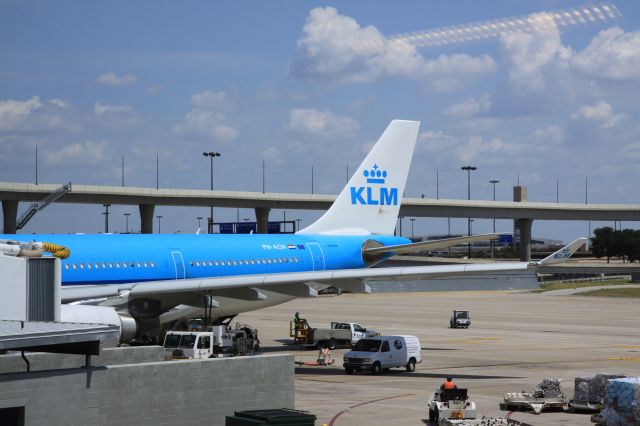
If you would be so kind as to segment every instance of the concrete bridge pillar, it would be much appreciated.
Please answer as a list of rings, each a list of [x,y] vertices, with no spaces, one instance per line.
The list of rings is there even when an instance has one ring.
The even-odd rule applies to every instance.
[[[257,232],[261,234],[268,234],[268,224],[270,208],[264,207],[257,207],[253,210],[255,210],[257,225],[258,227]]]
[[[531,231],[533,220],[528,218],[526,219],[517,219],[520,237],[520,245],[519,249],[520,253],[520,261],[531,261]]]
[[[153,219],[155,204],[140,204],[139,206],[141,229],[141,234],[153,234]]]
[[[520,256],[521,261],[531,261],[531,231],[533,219],[525,218],[514,220],[514,245],[519,248]],[[513,189],[513,201],[518,202],[528,201],[528,194],[527,187],[519,186],[515,186]]]
[[[16,227],[17,223],[17,213],[19,201],[15,200],[2,200],[3,220],[3,234],[15,234],[17,229]]]

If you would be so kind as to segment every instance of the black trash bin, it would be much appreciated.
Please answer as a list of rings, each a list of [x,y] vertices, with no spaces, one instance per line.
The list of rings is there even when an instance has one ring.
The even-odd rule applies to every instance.
[[[281,409],[269,409],[240,411],[236,411],[233,416],[226,416],[225,426],[270,426],[275,425],[298,426],[315,426],[316,416],[308,412],[304,411],[283,408]]]

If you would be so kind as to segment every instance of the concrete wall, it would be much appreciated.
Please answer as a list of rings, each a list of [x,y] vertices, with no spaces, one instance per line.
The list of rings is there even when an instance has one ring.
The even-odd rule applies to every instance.
[[[25,425],[117,425],[123,424],[152,425],[224,424],[224,417],[240,410],[271,408],[294,407],[294,360],[292,355],[262,355],[264,356],[210,359],[199,361],[169,361],[99,366],[88,369],[76,368],[0,374],[0,408],[25,406]]]
[[[91,362],[93,366],[100,366],[122,364],[134,364],[146,362],[164,361],[164,349],[160,346],[142,346],[140,347],[125,347],[109,348],[103,349],[100,356],[91,356]],[[44,370],[77,368],[85,365],[85,355],[79,355],[57,354],[39,353],[26,353],[25,356],[29,360],[31,371]],[[0,355],[0,374],[14,372],[26,372],[26,364],[19,354],[13,352],[12,354]]]

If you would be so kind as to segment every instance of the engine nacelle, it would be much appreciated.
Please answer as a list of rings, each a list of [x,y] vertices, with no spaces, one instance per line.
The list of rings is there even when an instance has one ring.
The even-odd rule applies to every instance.
[[[115,346],[119,343],[129,341],[135,337],[138,328],[135,320],[131,317],[125,314],[121,314],[111,307],[87,305],[77,305],[63,304],[61,307],[61,322],[67,322],[84,323],[108,325],[114,325],[120,327],[120,335],[119,342],[105,341],[105,346]]]

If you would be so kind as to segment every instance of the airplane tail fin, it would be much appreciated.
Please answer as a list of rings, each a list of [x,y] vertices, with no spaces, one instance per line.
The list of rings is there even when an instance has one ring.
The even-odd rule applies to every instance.
[[[301,234],[357,235],[378,234],[392,235],[394,231],[419,130],[420,122],[416,121],[393,120],[365,158],[329,209],[315,223],[297,232]]]
[[[576,240],[545,258],[536,263],[542,266],[565,262],[567,260],[578,250],[587,243],[588,239],[583,237]]]

